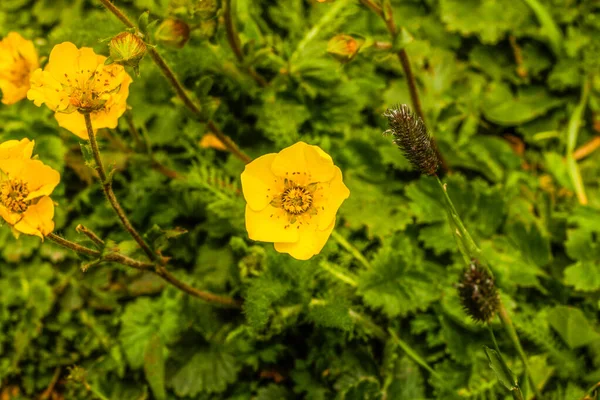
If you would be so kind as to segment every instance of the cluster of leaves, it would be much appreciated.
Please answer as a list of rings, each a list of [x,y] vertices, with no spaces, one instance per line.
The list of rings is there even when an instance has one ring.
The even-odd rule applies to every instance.
[[[81,272],[78,256],[52,244],[25,237],[15,240],[6,226],[0,230],[0,398],[36,398],[58,376],[52,398],[161,399],[422,399],[501,398],[507,394],[490,368],[482,346],[490,345],[486,330],[465,316],[454,287],[465,264],[450,233],[436,181],[416,174],[395,146],[382,136],[386,121],[381,115],[389,105],[411,102],[399,59],[386,46],[366,48],[345,66],[326,53],[328,39],[339,33],[358,35],[373,43],[391,40],[383,20],[356,1],[260,0],[231,2],[245,58],[240,64],[229,44],[220,3],[215,1],[216,15],[198,20],[198,9],[214,1],[123,0],[115,2],[133,17],[148,9],[153,19],[166,19],[174,10],[193,27],[189,43],[181,49],[158,48],[187,87],[192,89],[221,129],[253,157],[277,151],[300,140],[321,146],[340,166],[351,195],[339,212],[337,230],[367,257],[371,268],[357,262],[347,250],[331,239],[319,256],[302,263],[246,238],[239,178],[244,164],[226,153],[198,146],[210,129],[187,112],[151,60],[145,59],[130,89],[131,125],[122,117],[118,129],[99,132],[104,156],[116,169],[114,188],[134,223],[154,239],[160,231],[178,228],[184,235],[163,235],[156,240],[175,275],[193,286],[242,299],[244,311],[222,310],[169,287],[155,275],[104,264]],[[581,86],[590,84],[591,92],[578,136],[578,146],[598,135],[600,116],[600,8],[592,1],[554,0],[393,0],[391,5],[397,22],[414,39],[406,46],[416,75],[429,128],[453,172],[445,178],[450,196],[495,272],[501,295],[523,340],[533,375],[549,399],[579,399],[600,377],[599,293],[600,287],[600,150],[578,163],[590,204],[579,206],[564,158],[569,120],[581,97]],[[63,176],[55,196],[57,233],[85,244],[74,228],[83,223],[123,252],[142,258],[119,224],[84,162],[76,137],[57,127],[50,111],[25,101],[13,106],[0,106],[0,140],[28,137],[36,140],[36,153]],[[95,1],[3,0],[0,5],[0,36],[12,30],[33,39],[41,55],[48,55],[53,45],[67,40],[106,55],[106,44],[98,41],[119,33],[124,27]],[[498,331],[499,346],[524,387],[523,366],[507,337]],[[249,75],[250,66],[270,83],[263,88]],[[196,7],[182,17],[181,8]],[[206,20],[217,27],[207,33]]]

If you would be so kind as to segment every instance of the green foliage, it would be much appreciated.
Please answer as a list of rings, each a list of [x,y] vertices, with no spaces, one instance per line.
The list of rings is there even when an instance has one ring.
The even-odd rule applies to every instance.
[[[112,0],[134,22],[147,10],[150,21],[180,18],[192,28],[190,41],[181,49],[155,47],[203,110],[202,119],[188,112],[150,56],[144,59],[129,91],[128,110],[114,129],[99,129],[98,138],[105,165],[114,168],[114,190],[131,222],[167,261],[165,269],[187,285],[240,301],[241,309],[222,307],[182,293],[155,274],[110,262],[99,264],[46,240],[23,235],[17,240],[8,226],[0,226],[0,399],[38,399],[51,386],[47,398],[128,400],[133,399],[316,399],[502,399],[510,396],[501,381],[510,380],[502,370],[498,377],[488,364],[497,359],[485,327],[472,321],[462,309],[455,286],[465,262],[457,246],[436,179],[419,175],[386,136],[383,111],[394,104],[411,103],[406,74],[397,55],[387,48],[394,43],[383,20],[359,1],[189,0]],[[598,51],[600,47],[600,9],[594,1],[548,0],[372,0],[392,12],[414,74],[428,128],[452,171],[439,176],[494,276],[503,301],[516,326],[533,375],[547,400],[580,400],[597,381],[600,369],[599,310],[600,266],[600,150],[578,161],[589,202],[579,205],[565,160],[568,122],[579,103],[584,81],[591,83],[576,148],[598,138],[600,99]],[[331,155],[351,193],[337,214],[337,232],[351,243],[350,248],[331,237],[319,255],[301,262],[247,237],[240,176],[245,164],[229,153],[199,145],[205,134],[215,133],[206,116],[253,159],[301,141],[317,145]],[[56,233],[83,246],[97,246],[76,228],[81,223],[104,240],[103,252],[119,251],[134,259],[147,260],[121,225],[95,180],[90,146],[58,125],[51,111],[27,100],[11,105],[0,104],[0,142],[27,137],[36,141],[35,155],[61,173],[61,182],[54,192]],[[0,38],[13,30],[33,41],[44,65],[54,45],[68,40],[107,56],[106,41],[126,28],[96,0],[1,0],[0,5]],[[362,49],[344,65],[326,53],[328,39],[342,33],[365,40]],[[522,362],[498,320],[492,320],[501,354],[523,388],[527,386]],[[224,4],[231,4],[244,61],[239,61],[226,34]],[[268,83],[264,86],[251,76],[253,71]],[[397,331],[404,348],[389,334]]]

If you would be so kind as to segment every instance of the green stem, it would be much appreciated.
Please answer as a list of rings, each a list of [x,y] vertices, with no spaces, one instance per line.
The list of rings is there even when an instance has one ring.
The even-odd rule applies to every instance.
[[[442,378],[436,371],[432,369],[426,361],[414,350],[405,342],[401,340],[391,328],[388,328],[388,331],[392,338],[395,343],[414,361],[429,372],[432,376],[439,380],[442,380]]]
[[[498,314],[503,325],[507,333],[509,338],[516,350],[523,364],[525,371],[537,400],[542,400],[542,396],[540,390],[535,382],[532,377],[529,367],[526,354],[525,353],[520,342],[518,335],[510,317],[503,303],[500,300]]]
[[[435,177],[444,195],[445,202],[451,225],[453,227],[455,236],[459,244],[459,247],[467,264],[471,263],[473,259],[480,261],[479,265],[482,267],[493,277],[493,273],[483,258],[482,252],[473,239],[464,225],[451,199],[448,194],[445,186],[436,174]],[[500,302],[498,313],[508,335],[524,365],[529,380],[536,396],[537,400],[541,400],[542,398],[538,388],[533,379],[529,370],[526,356],[519,340],[518,335],[506,310],[503,304]]]
[[[352,320],[356,323],[361,325],[374,336],[383,341],[387,340],[388,336],[383,328],[382,328],[377,325],[367,317],[349,308],[349,314]]]
[[[446,186],[441,181],[437,175],[434,175],[439,185],[444,196],[444,200],[449,218],[451,226],[453,229],[453,233],[459,243],[459,247],[467,264],[471,263],[473,259],[481,261],[482,255],[481,251],[464,225],[452,201],[447,192]],[[493,278],[493,273],[485,263],[481,262],[482,265]]]
[[[355,279],[349,276],[343,271],[326,261],[319,262],[319,266],[341,281],[353,287],[359,286]]]
[[[575,160],[574,153],[577,142],[577,139],[584,113],[588,100],[590,88],[590,84],[589,79],[586,79],[583,84],[581,91],[581,97],[579,103],[573,112],[569,121],[567,133],[567,139],[566,158],[568,171],[580,204],[586,205],[588,202],[583,181],[577,161]]]
[[[513,375],[503,358],[495,337],[493,330],[489,324],[486,324],[496,351],[500,360],[501,365],[504,371],[504,375],[508,377],[513,377]],[[514,400],[524,400],[523,395],[517,381],[515,380],[509,383],[515,385],[510,391]]]
[[[563,36],[559,28],[553,19],[551,14],[544,6],[544,5],[537,0],[523,0],[532,9],[545,32],[546,35],[550,43],[550,46],[555,55],[560,55],[562,48]]]
[[[151,261],[157,262],[161,261],[157,254],[149,246],[133,226],[129,220],[117,199],[112,188],[112,177],[108,177],[104,168],[94,130],[92,126],[91,117],[89,113],[85,113],[84,116],[93,156],[96,164],[95,169],[99,176],[103,190],[108,200],[121,222],[125,229],[138,244]]]
[[[334,230],[331,236],[335,240],[358,261],[367,269],[371,269],[372,267],[370,263],[359,250],[355,247],[349,242],[340,234]]]

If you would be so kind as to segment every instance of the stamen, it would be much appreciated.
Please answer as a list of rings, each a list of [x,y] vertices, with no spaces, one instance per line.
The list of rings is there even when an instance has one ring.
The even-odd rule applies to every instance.
[[[13,179],[11,180],[7,180],[0,183],[0,202],[8,209],[12,212],[19,213],[25,212],[28,208],[30,204],[30,200],[25,200],[29,194],[27,183],[19,179]]]

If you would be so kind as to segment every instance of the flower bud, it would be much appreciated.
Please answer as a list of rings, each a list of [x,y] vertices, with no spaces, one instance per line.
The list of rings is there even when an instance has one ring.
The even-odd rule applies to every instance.
[[[487,271],[475,261],[464,270],[461,281],[458,285],[459,296],[464,309],[468,315],[472,317],[475,321],[484,322],[488,322],[493,318],[499,307],[500,302],[494,280]]]
[[[109,43],[109,52],[110,56],[107,60],[107,64],[113,62],[125,66],[133,67],[137,72],[139,63],[146,53],[147,47],[143,40],[135,34],[128,32],[122,32],[111,39]]]
[[[176,48],[183,48],[189,39],[190,37],[190,29],[187,23],[181,20],[169,18],[163,21],[155,32],[155,38],[158,42]]]
[[[404,104],[387,110],[383,115],[388,118],[389,129],[383,134],[390,134],[394,137],[393,141],[401,150],[412,166],[423,174],[432,175],[436,174],[440,164],[435,145],[422,119],[413,113],[407,105]]]
[[[345,63],[353,59],[356,55],[360,49],[364,42],[364,39],[356,39],[349,35],[344,34],[340,34],[333,37],[329,40],[327,48],[327,52],[337,59],[339,62]]]

